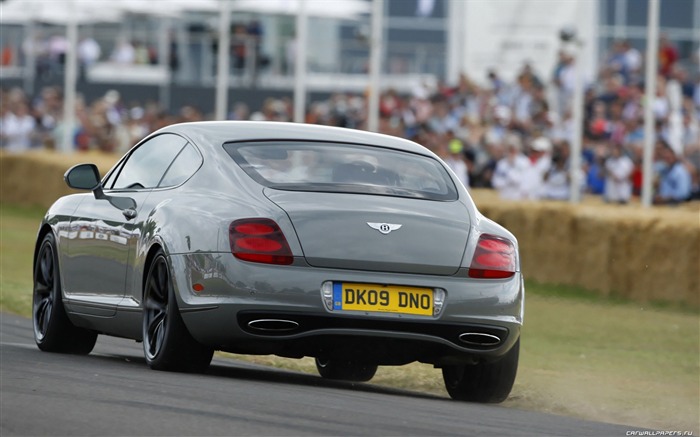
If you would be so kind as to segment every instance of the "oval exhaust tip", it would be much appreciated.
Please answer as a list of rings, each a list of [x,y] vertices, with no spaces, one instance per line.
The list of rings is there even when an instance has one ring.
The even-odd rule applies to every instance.
[[[467,332],[469,333],[464,333],[459,336],[460,341],[470,345],[479,346],[495,346],[500,344],[501,340],[499,337],[491,334],[483,333],[479,333]]]
[[[247,324],[249,328],[262,331],[273,331],[277,332],[284,331],[291,331],[296,329],[299,327],[299,323],[291,320],[279,319],[257,319],[251,321]]]

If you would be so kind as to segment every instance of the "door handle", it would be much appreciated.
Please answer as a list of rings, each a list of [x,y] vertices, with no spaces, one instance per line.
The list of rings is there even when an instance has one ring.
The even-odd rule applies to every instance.
[[[133,208],[128,208],[123,210],[122,209],[122,214],[129,220],[130,220],[136,217],[137,213],[137,211]]]

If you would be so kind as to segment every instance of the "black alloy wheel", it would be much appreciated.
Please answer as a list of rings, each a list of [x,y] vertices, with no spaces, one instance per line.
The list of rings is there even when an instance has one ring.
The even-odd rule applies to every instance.
[[[154,370],[180,371],[185,372],[203,372],[209,365],[213,355],[213,349],[200,344],[189,334],[180,314],[170,278],[168,263],[163,252],[159,251],[151,263],[144,290],[143,333],[143,347],[147,364]]]
[[[505,400],[511,392],[517,372],[520,344],[519,338],[511,349],[502,357],[496,361],[473,364],[446,366],[442,370],[445,387],[451,398],[463,401],[485,403],[499,403]]]
[[[34,269],[33,303],[32,314],[35,342],[41,351],[81,354],[89,354],[94,347],[98,333],[93,331],[76,327],[71,323],[67,316],[63,305],[61,283],[55,239],[51,232],[44,236],[36,258]]]

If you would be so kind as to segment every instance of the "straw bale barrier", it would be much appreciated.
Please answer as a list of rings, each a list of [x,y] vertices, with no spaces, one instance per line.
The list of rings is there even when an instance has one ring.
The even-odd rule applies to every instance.
[[[119,157],[115,155],[95,152],[76,154],[62,154],[51,151],[38,151],[19,154],[0,153],[0,202],[25,206],[37,206],[48,208],[58,197],[78,192],[67,187],[63,179],[64,173],[74,165],[88,162],[96,164],[100,170],[100,174],[104,175],[116,161]]]
[[[700,308],[700,206],[697,202],[677,207],[659,207],[645,209],[638,205],[606,205],[596,198],[586,198],[579,206],[564,202],[511,202],[501,200],[495,192],[488,190],[473,190],[472,195],[480,210],[487,216],[511,230],[519,240],[523,269],[527,278],[543,283],[573,285],[605,295],[615,295],[643,302],[662,301]],[[103,175],[116,161],[118,156],[96,153],[66,155],[50,152],[33,152],[21,155],[0,154],[0,204],[48,207],[57,197],[74,192],[63,183],[63,175],[70,166],[83,162],[95,162]]]
[[[545,201],[533,202],[502,201],[493,191],[475,189],[472,194],[480,210],[491,219],[507,227],[518,238],[523,270],[526,277],[541,283],[573,285],[605,295],[613,295],[643,302],[668,302],[700,308],[700,206],[697,202],[676,207],[655,207],[647,210],[638,204],[622,205],[607,205],[597,199],[586,199],[582,204],[574,205],[564,202]]]

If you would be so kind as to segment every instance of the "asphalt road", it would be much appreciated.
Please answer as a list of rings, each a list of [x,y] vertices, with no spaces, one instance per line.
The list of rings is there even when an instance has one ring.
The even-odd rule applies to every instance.
[[[444,398],[362,384],[329,382],[315,376],[274,369],[226,359],[215,359],[207,374],[195,375],[152,371],[145,365],[140,344],[131,341],[100,336],[94,351],[89,356],[74,356],[40,352],[34,345],[30,320],[2,313],[0,317],[0,435],[4,437],[20,435],[120,435],[137,435],[336,436],[467,436],[471,435],[530,436],[624,436],[631,428],[501,407],[455,402]]]

